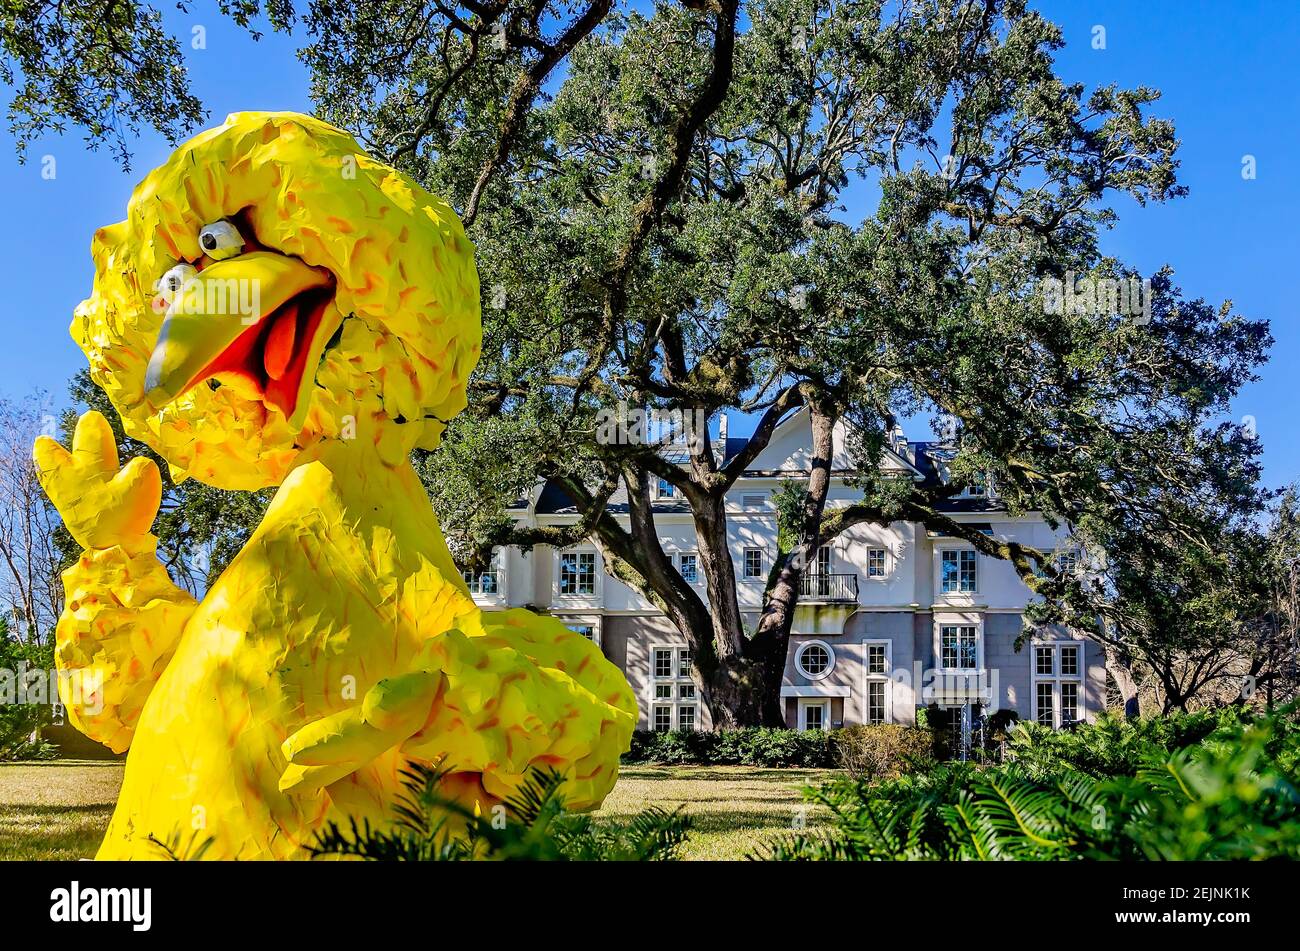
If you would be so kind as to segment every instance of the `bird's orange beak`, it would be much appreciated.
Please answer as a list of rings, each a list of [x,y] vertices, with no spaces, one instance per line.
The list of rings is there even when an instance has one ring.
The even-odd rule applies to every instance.
[[[252,386],[267,405],[277,407],[295,428],[301,426],[308,402],[306,397],[325,346],[342,319],[333,305],[333,279],[327,271],[271,251],[255,251],[209,265],[173,297],[146,371],[145,396],[152,409],[159,410],[204,380],[215,378]]]

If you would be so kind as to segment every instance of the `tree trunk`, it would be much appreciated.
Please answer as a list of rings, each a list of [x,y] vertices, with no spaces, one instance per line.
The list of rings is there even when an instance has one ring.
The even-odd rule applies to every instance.
[[[1137,683],[1133,675],[1130,662],[1123,656],[1117,647],[1109,644],[1104,646],[1107,670],[1114,680],[1121,695],[1125,719],[1137,719],[1141,714]]]
[[[703,497],[693,507],[694,522],[699,570],[703,573],[711,612],[711,631],[719,664],[742,656],[744,652],[744,628],[737,598],[735,572],[728,542],[724,494]]]
[[[777,698],[780,686],[780,671],[774,683],[771,677],[771,665],[757,662],[749,658],[733,656],[719,662],[707,687],[706,696],[715,729],[734,729],[757,726],[784,726],[784,721]]]
[[[779,691],[784,672],[790,635],[804,571],[815,556],[825,504],[829,491],[836,414],[814,400],[809,400],[812,441],[808,486],[797,541],[792,550],[781,557],[766,596],[765,604],[753,637],[746,646],[748,654],[761,670],[768,706],[765,721],[784,723],[784,713]]]

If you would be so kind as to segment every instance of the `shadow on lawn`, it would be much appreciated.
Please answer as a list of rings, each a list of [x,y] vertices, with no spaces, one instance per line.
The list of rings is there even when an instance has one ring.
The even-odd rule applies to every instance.
[[[113,811],[113,804],[0,806],[0,860],[46,859],[69,860],[94,857]]]
[[[821,770],[798,768],[773,768],[767,769],[741,766],[727,767],[656,766],[635,764],[628,764],[620,767],[620,774],[637,780],[654,781],[660,780],[672,781],[747,782],[757,781],[772,782],[787,780],[792,787],[830,777],[838,771],[829,769]]]

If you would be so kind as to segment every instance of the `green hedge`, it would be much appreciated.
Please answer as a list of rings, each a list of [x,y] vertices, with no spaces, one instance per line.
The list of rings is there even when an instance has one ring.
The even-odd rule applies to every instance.
[[[907,767],[903,760],[929,745],[929,732],[895,725],[883,725],[830,731],[799,731],[777,728],[752,728],[717,731],[634,732],[630,751],[621,760],[629,764],[684,765],[740,765],[770,768],[839,768],[852,765],[865,755],[873,762],[889,761],[884,768],[894,773]]]
[[[669,765],[742,765],[772,768],[796,767],[811,768],[830,768],[838,765],[838,756],[833,731],[799,731],[774,728],[750,728],[730,731],[675,731],[667,732],[635,731],[630,749],[623,757],[623,762]]]

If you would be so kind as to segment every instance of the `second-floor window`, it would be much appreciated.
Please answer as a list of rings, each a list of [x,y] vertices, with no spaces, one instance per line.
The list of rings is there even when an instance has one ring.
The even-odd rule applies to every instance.
[[[559,594],[564,595],[595,595],[595,586],[596,557],[594,552],[563,552],[560,556]]]
[[[463,571],[462,575],[472,594],[481,595],[495,595],[500,593],[501,574],[499,565],[500,561],[500,555],[499,551],[493,551],[487,570],[477,573],[470,571]]]
[[[946,669],[954,670],[975,669],[977,665],[977,630],[975,626],[965,625],[943,625],[941,629],[941,666]]]
[[[745,548],[743,554],[743,579],[748,580],[762,580],[765,576],[765,563],[764,550],[760,548]]]
[[[868,577],[885,577],[887,573],[886,562],[886,549],[869,549],[867,552],[867,571]]]
[[[660,478],[657,485],[657,492],[658,498],[665,499],[676,498],[676,489],[674,485],[666,479]]]
[[[679,560],[679,571],[684,581],[691,584],[697,583],[699,579],[698,570],[698,558],[696,554],[692,553],[683,553],[678,556]]]
[[[1084,718],[1083,699],[1082,644],[1075,642],[1056,642],[1034,646],[1033,689],[1033,719],[1040,724],[1049,727],[1065,727]]]
[[[977,589],[976,551],[968,549],[946,550],[942,552],[941,573],[941,588],[944,593],[974,593]]]

